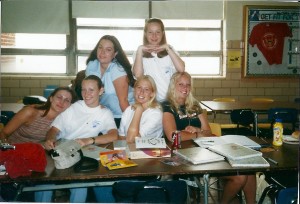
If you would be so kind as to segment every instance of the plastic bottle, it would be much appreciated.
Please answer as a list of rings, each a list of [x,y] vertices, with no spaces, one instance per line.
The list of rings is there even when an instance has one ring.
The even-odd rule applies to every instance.
[[[277,146],[281,146],[283,143],[283,128],[282,121],[281,119],[277,119],[276,118],[275,123],[273,127],[273,145]]]

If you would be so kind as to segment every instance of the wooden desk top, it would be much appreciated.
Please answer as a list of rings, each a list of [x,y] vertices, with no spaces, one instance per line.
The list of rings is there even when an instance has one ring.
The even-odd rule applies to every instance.
[[[253,168],[232,168],[228,162],[224,161],[198,165],[194,165],[190,163],[177,166],[172,166],[162,163],[161,161],[166,158],[148,159],[142,159],[134,160],[139,166],[121,169],[109,170],[100,165],[97,171],[85,173],[75,173],[72,167],[70,168],[61,170],[55,169],[53,161],[49,156],[47,156],[48,162],[45,173],[38,173],[34,172],[30,177],[21,177],[14,180],[11,179],[7,176],[0,176],[0,182],[54,182],[84,181],[94,181],[92,180],[104,181],[115,180],[127,178],[148,177],[162,175],[200,175],[209,174],[218,176],[241,173],[241,174],[254,173],[260,171],[274,171],[278,172],[283,171],[298,171],[299,154],[298,156],[299,149],[299,145],[292,145],[284,144],[280,147],[273,147],[277,150],[262,154],[265,156],[271,158],[277,161],[279,165],[270,164],[270,167],[266,168],[257,167]],[[194,146],[197,145],[191,141],[182,142],[183,148]],[[254,137],[250,137],[259,143],[264,143],[261,139]]]
[[[275,101],[270,103],[262,102],[250,102],[252,101],[243,102],[245,101],[228,102],[205,101],[204,101],[201,101],[201,104],[205,106],[215,112],[219,112],[230,111],[236,109],[251,109],[255,111],[266,111],[271,108],[295,108],[299,110],[300,110],[300,105],[299,103],[289,102],[285,102]]]

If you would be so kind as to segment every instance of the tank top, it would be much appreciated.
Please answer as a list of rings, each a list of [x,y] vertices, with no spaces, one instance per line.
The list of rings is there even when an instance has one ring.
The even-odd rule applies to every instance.
[[[45,117],[43,117],[39,115],[30,125],[23,125],[13,132],[13,134],[8,137],[8,142],[13,143],[25,143],[29,142],[38,143],[45,140],[46,136],[47,133],[51,126],[50,126],[53,120],[50,120]]]

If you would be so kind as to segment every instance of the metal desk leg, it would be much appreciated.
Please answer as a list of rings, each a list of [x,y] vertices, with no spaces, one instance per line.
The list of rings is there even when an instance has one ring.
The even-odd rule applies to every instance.
[[[254,122],[255,128],[254,126],[255,131],[255,135],[257,138],[258,134],[258,116],[257,112],[254,112],[254,118],[255,116]]]
[[[22,184],[15,184],[17,183],[13,184],[16,185],[17,191],[16,195],[15,196],[14,201],[18,201],[19,198],[23,191],[24,185]]]
[[[205,174],[203,175],[204,187],[204,203],[207,204],[208,204],[208,195],[209,181],[209,174]]]

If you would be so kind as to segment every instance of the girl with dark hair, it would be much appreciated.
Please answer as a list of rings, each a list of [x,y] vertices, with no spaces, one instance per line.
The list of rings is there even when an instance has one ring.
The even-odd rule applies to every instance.
[[[88,57],[87,61],[86,76],[95,75],[99,77],[103,82],[105,91],[100,100],[101,104],[109,108],[113,113],[117,127],[118,127],[121,119],[122,113],[128,106],[134,102],[133,91],[134,80],[133,75],[131,69],[131,65],[125,53],[116,37],[109,35],[104,35],[99,41]]]
[[[154,80],[156,84],[159,88],[156,99],[160,102],[165,100],[169,82],[171,77],[173,73],[177,72],[181,72],[185,71],[185,65],[184,61],[180,58],[179,54],[167,43],[165,30],[163,22],[159,19],[155,18],[150,18],[152,19],[147,20],[144,28],[143,45],[140,45],[137,50],[133,55],[134,64],[133,65],[133,72],[136,78],[138,78],[143,75],[150,75]]]
[[[46,138],[46,134],[49,129],[52,122],[58,115],[69,107],[73,103],[77,100],[76,95],[69,87],[57,87],[51,94],[48,98],[45,104],[39,105],[32,105],[26,106],[19,111],[9,122],[3,129],[0,133],[0,140],[3,142],[7,141],[10,143],[21,143],[30,142],[39,143],[43,142]]]

